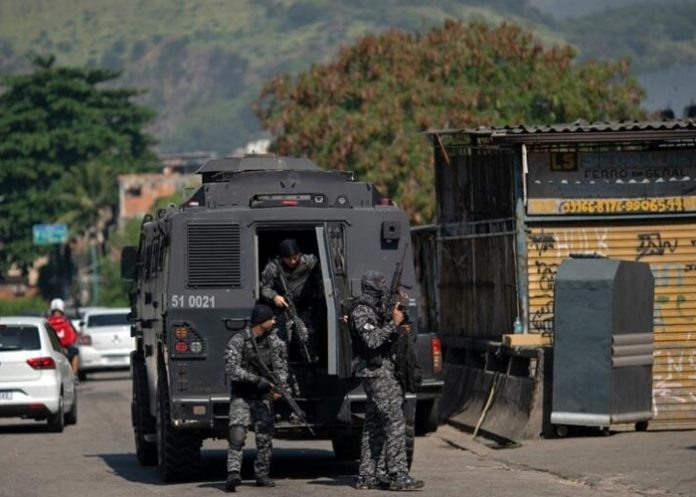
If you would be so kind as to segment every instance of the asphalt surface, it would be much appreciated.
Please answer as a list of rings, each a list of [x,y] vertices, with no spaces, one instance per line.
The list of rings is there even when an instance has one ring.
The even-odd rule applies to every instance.
[[[417,439],[413,475],[426,481],[426,487],[419,495],[443,497],[480,496],[492,497],[547,496],[589,497],[664,496],[696,496],[696,431],[675,432],[617,433],[608,437],[586,432],[567,439],[527,441],[520,446],[503,449],[449,426],[442,426],[436,433]],[[80,400],[78,425],[66,427],[64,434],[46,433],[44,423],[11,419],[0,419],[0,496],[25,497],[137,496],[164,495],[169,496],[222,496],[225,474],[225,440],[207,440],[203,447],[203,471],[196,481],[162,485],[155,467],[141,467],[135,458],[130,423],[130,380],[126,373],[104,374],[79,385]],[[350,485],[358,466],[353,462],[335,461],[329,441],[275,441],[272,474],[278,486],[267,490],[252,486],[253,442],[250,438],[247,444],[243,472],[246,485],[239,488],[238,494],[280,496],[310,496],[375,495],[383,491],[356,491]]]

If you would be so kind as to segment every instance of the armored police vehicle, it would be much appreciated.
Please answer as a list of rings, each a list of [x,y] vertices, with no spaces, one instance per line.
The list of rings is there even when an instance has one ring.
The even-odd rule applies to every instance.
[[[133,388],[132,417],[137,456],[142,465],[158,465],[164,482],[196,476],[203,438],[226,438],[231,384],[225,373],[223,354],[230,337],[248,325],[251,309],[260,297],[259,276],[266,263],[275,256],[280,240],[294,238],[303,252],[316,255],[319,261],[322,305],[315,323],[318,362],[306,362],[290,354],[290,366],[296,377],[295,399],[317,437],[331,439],[337,458],[358,458],[365,397],[358,380],[352,376],[352,344],[345,317],[347,301],[360,295],[360,277],[368,269],[382,271],[389,280],[399,262],[404,260],[402,282],[409,290],[409,305],[419,360],[425,379],[417,394],[407,395],[408,440],[412,452],[414,431],[434,430],[437,422],[437,398],[442,386],[440,347],[436,337],[417,328],[417,294],[407,215],[369,183],[358,181],[351,172],[324,171],[308,159],[265,156],[210,160],[199,169],[203,185],[180,207],[173,206],[143,220],[139,248],[126,247],[122,254],[122,274],[131,281],[131,323],[137,347],[131,358]],[[281,401],[277,403],[277,437],[311,437],[309,430]]]

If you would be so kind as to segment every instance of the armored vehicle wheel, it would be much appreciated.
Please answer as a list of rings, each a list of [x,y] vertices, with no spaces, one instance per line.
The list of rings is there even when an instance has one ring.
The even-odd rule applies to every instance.
[[[336,458],[340,460],[356,460],[360,458],[361,450],[361,433],[336,436],[332,438],[332,445]]]
[[[131,356],[132,370],[132,391],[131,414],[137,458],[141,465],[146,466],[152,466],[157,464],[157,446],[156,442],[152,440],[156,432],[156,421],[149,411],[149,396],[145,364],[141,353],[133,352]],[[147,440],[149,435],[150,441]]]
[[[158,378],[156,429],[157,433],[157,457],[160,476],[163,482],[189,480],[198,475],[200,465],[200,459],[201,441],[192,431],[176,430],[172,424],[170,410],[168,389],[164,371],[160,370]]]

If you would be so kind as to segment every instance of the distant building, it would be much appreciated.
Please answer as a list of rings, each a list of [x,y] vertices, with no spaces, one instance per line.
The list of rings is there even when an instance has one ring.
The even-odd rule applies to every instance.
[[[173,154],[160,155],[162,173],[144,174],[130,174],[118,176],[119,199],[119,210],[118,223],[121,227],[126,220],[134,218],[140,218],[152,210],[155,203],[158,199],[172,196],[178,193],[181,197],[176,200],[183,200],[186,190],[197,188],[200,184],[200,177],[194,174],[197,169],[208,160],[216,157],[216,153],[206,152],[195,152],[191,153]]]

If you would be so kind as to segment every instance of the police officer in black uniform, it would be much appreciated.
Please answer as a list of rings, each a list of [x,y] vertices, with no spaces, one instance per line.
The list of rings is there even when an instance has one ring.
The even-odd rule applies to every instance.
[[[251,316],[251,326],[234,335],[229,341],[225,353],[226,373],[231,382],[231,399],[229,411],[229,423],[226,492],[234,492],[241,482],[242,453],[249,425],[253,423],[255,433],[257,453],[254,467],[257,486],[272,487],[276,484],[270,478],[270,468],[274,422],[273,401],[279,399],[280,395],[274,391],[274,384],[264,376],[264,369],[271,370],[282,383],[282,387],[287,389],[288,370],[286,345],[277,335],[274,330],[275,323],[273,310],[268,306],[262,304],[254,306]]]
[[[349,317],[349,322],[357,361],[355,376],[360,377],[367,397],[366,412],[362,436],[361,457],[358,476],[355,483],[356,489],[373,489],[382,487],[378,477],[383,463],[388,477],[388,489],[397,491],[416,490],[423,488],[424,482],[412,478],[408,473],[404,408],[404,392],[396,373],[396,362],[392,346],[398,338],[398,334],[406,332],[401,328],[405,317],[398,304],[389,310],[389,315],[384,315],[386,287],[385,277],[381,273],[369,270],[361,278],[362,295],[353,304]]]
[[[298,348],[300,356],[310,363],[318,360],[315,353],[319,346],[315,331],[315,322],[321,312],[320,294],[322,286],[319,262],[315,255],[302,253],[295,239],[285,239],[278,245],[278,256],[267,263],[260,276],[261,289],[260,293],[263,300],[281,312],[278,317],[279,325],[283,337],[289,345],[292,341]],[[287,311],[292,302],[300,322],[294,323]]]

